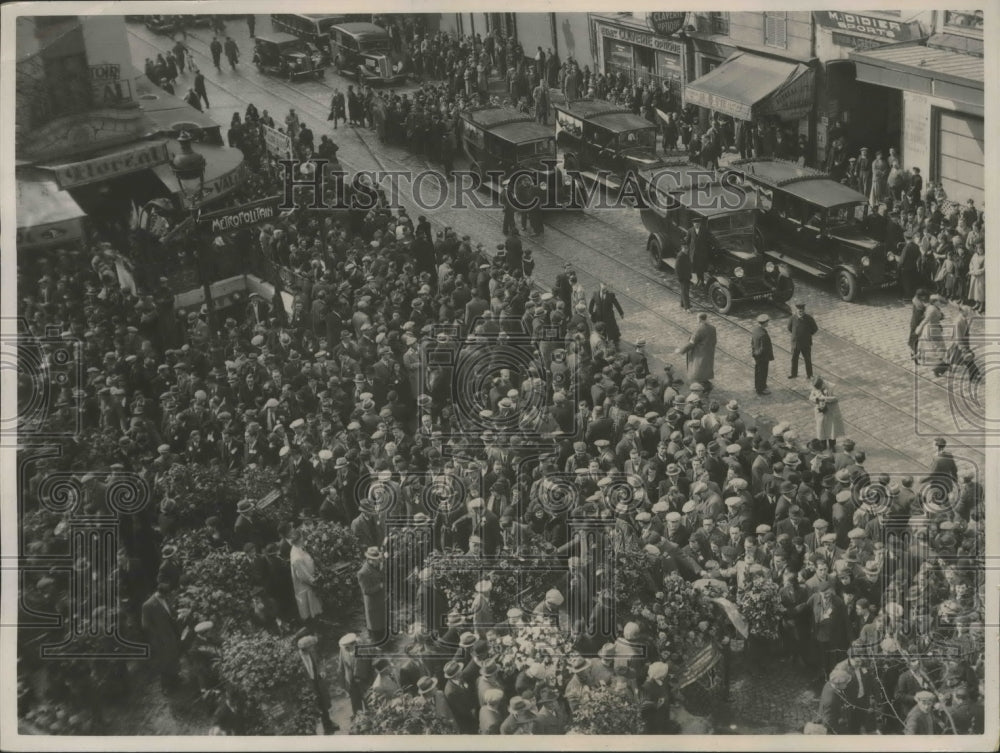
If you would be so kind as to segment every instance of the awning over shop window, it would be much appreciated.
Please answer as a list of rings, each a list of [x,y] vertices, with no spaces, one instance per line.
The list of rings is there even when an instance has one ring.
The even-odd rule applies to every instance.
[[[733,55],[716,68],[687,85],[685,91],[685,102],[703,107],[742,120],[750,120],[767,115],[793,119],[807,116],[811,110],[814,92],[813,73],[809,66],[771,59],[750,53],[739,52]]]
[[[952,50],[913,44],[901,44],[887,46],[865,51],[853,51],[849,57],[856,63],[857,80],[890,88],[927,94],[980,107],[984,107],[984,61],[982,57]]]
[[[206,159],[203,193],[198,205],[204,205],[228,194],[243,184],[246,178],[244,159],[242,152],[235,148],[217,146],[201,143],[194,146],[195,150]],[[154,172],[172,194],[177,194],[181,191],[169,161],[154,168]],[[172,155],[180,152],[180,145],[174,140],[168,140],[167,145],[168,152]]]
[[[39,171],[18,171],[16,183],[17,193],[16,202],[17,248],[21,250],[72,243],[84,237],[83,219],[85,214],[70,194],[60,189],[55,181]]]

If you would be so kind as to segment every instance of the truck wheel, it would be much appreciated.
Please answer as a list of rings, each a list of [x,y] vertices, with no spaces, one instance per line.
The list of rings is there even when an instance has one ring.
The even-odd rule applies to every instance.
[[[847,302],[851,302],[855,300],[858,290],[857,278],[851,273],[845,270],[840,270],[836,276],[836,290],[841,299]]]
[[[731,291],[726,287],[717,282],[713,282],[709,289],[709,296],[712,303],[719,314],[727,314],[731,310],[733,301]]]
[[[651,235],[647,242],[647,248],[653,262],[654,268],[659,269],[662,267],[662,250],[659,241],[655,235]]]

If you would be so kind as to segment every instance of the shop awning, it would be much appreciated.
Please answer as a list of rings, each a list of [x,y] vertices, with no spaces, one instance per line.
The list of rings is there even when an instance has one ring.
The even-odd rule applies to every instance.
[[[914,44],[899,44],[886,46],[865,51],[852,51],[849,57],[856,65],[856,76],[858,81],[950,99],[983,108],[984,58],[953,50]]]
[[[807,66],[768,58],[750,53],[741,52],[735,54],[710,72],[688,84],[685,89],[685,102],[703,107],[742,120],[750,120],[763,115],[773,115],[791,119],[805,117],[811,110],[813,99],[813,71]]]
[[[82,239],[84,235],[83,220],[85,213],[69,193],[60,189],[54,180],[41,171],[28,170],[18,172],[16,183],[16,206],[17,246],[19,250],[70,243]]]
[[[199,143],[194,145],[194,149],[206,159],[203,193],[198,205],[204,205],[228,194],[243,184],[246,178],[246,171],[243,154],[239,149]],[[172,194],[179,194],[180,188],[169,161],[154,168],[154,172]],[[167,150],[172,155],[179,153],[181,148],[176,140],[167,140]]]

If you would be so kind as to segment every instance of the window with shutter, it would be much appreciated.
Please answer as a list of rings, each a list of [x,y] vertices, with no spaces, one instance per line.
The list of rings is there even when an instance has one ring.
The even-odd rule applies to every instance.
[[[785,12],[765,12],[764,17],[764,45],[774,47],[785,49],[787,45],[787,21]]]
[[[730,32],[730,21],[728,12],[710,12],[710,17],[711,31],[713,34],[728,35]]]

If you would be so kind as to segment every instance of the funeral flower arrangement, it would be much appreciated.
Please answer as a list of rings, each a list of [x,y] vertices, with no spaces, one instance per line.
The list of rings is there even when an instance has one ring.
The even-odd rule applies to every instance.
[[[535,625],[522,628],[513,634],[498,636],[493,638],[491,647],[495,655],[500,675],[505,679],[512,680],[521,671],[531,664],[540,664],[542,673],[538,679],[551,687],[561,690],[569,680],[570,676],[568,669],[569,662],[579,654],[574,648],[571,640],[557,628],[549,625]]]
[[[778,585],[768,578],[753,578],[737,597],[737,607],[746,621],[750,637],[774,640],[779,637],[782,616],[785,611],[780,599]]]
[[[256,504],[273,492],[278,492],[277,498],[253,513],[254,519],[262,527],[267,539],[276,538],[277,530],[281,523],[294,518],[292,507],[286,495],[281,493],[281,484],[276,469],[250,464],[237,479],[240,498],[249,500]]]
[[[287,639],[278,638],[266,632],[256,631],[250,633],[234,632],[224,637],[218,671],[222,683],[236,694],[247,708],[251,727],[247,734],[272,734],[276,735],[315,734],[319,717],[312,689],[295,645]]]
[[[357,605],[360,599],[360,590],[355,576],[361,565],[360,546],[356,537],[350,529],[330,521],[319,521],[302,526],[304,536],[303,549],[312,556],[316,569],[315,589],[323,605],[324,611],[329,614],[345,614],[347,610]]]
[[[713,603],[706,595],[676,573],[671,573],[663,579],[662,590],[657,592],[647,601],[636,600],[632,606],[632,618],[645,628],[646,634],[655,637],[657,647],[663,660],[679,667],[704,646],[709,637],[713,625],[718,618]]]
[[[433,569],[437,583],[444,591],[451,609],[466,614],[470,613],[475,584],[482,580],[490,580],[492,587],[489,595],[493,612],[499,621],[511,607],[530,608],[543,597],[547,590],[557,585],[564,572],[553,560],[553,567],[545,567],[545,558],[504,556],[475,560],[456,552],[433,553],[425,560],[425,567]]]
[[[249,596],[253,589],[253,575],[250,561],[243,552],[213,551],[201,559],[185,562],[184,574],[178,601],[179,607],[190,609],[193,624],[205,620],[210,620],[221,626],[245,623],[251,619],[253,605]]]
[[[233,478],[220,467],[175,463],[156,481],[161,497],[168,496],[174,500],[175,505],[173,514],[179,526],[184,527],[201,526],[209,516],[220,516],[227,520],[231,520],[239,497],[239,489]]]
[[[638,702],[631,692],[622,690],[612,684],[600,684],[593,687],[584,687],[577,707],[573,715],[573,723],[568,732],[569,734],[606,735],[637,734],[642,728]]]
[[[378,735],[398,735],[457,734],[457,730],[451,722],[438,715],[433,702],[421,696],[413,696],[403,693],[391,698],[384,698],[376,695],[365,711],[358,713],[351,725],[350,734],[355,735],[363,734]]]

